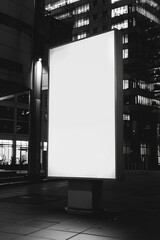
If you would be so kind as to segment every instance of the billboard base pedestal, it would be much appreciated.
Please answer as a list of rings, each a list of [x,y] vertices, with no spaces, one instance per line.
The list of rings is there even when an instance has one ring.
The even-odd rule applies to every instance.
[[[75,209],[67,207],[66,206],[65,210],[67,213],[72,214],[82,215],[97,214],[101,214],[105,213],[105,210],[101,209],[103,210],[93,210],[79,209],[75,208]]]
[[[103,211],[103,181],[101,180],[69,180],[68,183],[68,206],[65,211],[69,213],[80,214],[99,213]]]

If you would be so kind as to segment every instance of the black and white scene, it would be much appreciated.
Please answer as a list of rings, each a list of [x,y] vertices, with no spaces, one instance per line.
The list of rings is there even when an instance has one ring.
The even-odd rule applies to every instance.
[[[0,7],[0,217],[0,240],[160,240],[160,81],[160,0],[0,0]]]

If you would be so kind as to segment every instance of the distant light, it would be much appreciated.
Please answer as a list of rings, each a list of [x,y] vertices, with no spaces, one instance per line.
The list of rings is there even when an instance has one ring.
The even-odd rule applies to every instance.
[[[35,73],[37,85],[35,85],[35,87],[37,90],[40,86],[39,85],[40,82],[41,84],[42,70],[42,58],[38,58],[37,62],[35,64]]]

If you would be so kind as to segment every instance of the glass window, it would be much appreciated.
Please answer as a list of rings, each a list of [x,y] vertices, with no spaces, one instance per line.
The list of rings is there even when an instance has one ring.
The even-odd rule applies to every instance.
[[[140,152],[142,159],[143,163],[145,160],[145,156],[149,156],[150,154],[150,149],[149,145],[145,143],[141,143],[140,146]]]
[[[123,59],[124,59],[128,58],[128,49],[123,49]]]
[[[48,3],[50,4],[46,5],[45,9],[48,11],[51,11],[55,9],[60,8],[66,5],[71,4],[75,2],[78,2],[80,0],[60,0],[52,3]]]
[[[73,10],[73,15],[76,15],[89,11],[90,8],[89,3],[81,6],[80,6]]]
[[[0,120],[0,132],[3,133],[12,133],[13,135],[14,131],[14,121],[9,120],[11,121],[7,120]]]
[[[29,134],[29,110],[27,109],[17,109],[17,120],[16,133],[19,134]]]
[[[87,33],[85,32],[81,33],[77,35],[74,35],[72,39],[74,41],[82,39],[86,37],[87,37]]]
[[[156,22],[156,23],[160,24],[160,20],[157,18],[159,17],[157,17],[142,7],[137,7],[136,11],[142,15],[146,17],[152,21]]]
[[[129,43],[128,42],[128,34],[124,34],[122,40],[123,44]]]
[[[129,155],[131,151],[131,147],[129,143],[124,143],[123,146],[123,154],[125,154]]]
[[[70,13],[67,13],[53,17],[59,20],[65,19],[71,17],[73,15]]]
[[[47,142],[43,142],[43,151],[47,151]]]
[[[123,1],[121,0],[111,0],[112,5],[113,3]]]
[[[78,28],[89,24],[89,18],[85,18],[87,19],[80,19],[76,21],[73,27],[76,28]]]
[[[128,89],[129,87],[129,80],[123,80],[123,89]]]
[[[149,106],[151,106],[155,107],[160,108],[160,100],[152,99],[142,96],[138,95],[138,104]]]
[[[0,118],[9,119],[14,119],[14,108],[12,107],[4,106],[0,106]]]
[[[11,140],[0,140],[0,165],[10,165],[12,164],[13,154],[13,141]]]
[[[132,86],[133,88],[137,88],[137,82],[136,81],[132,81]]]
[[[134,17],[132,21],[133,22],[133,26],[136,26],[136,19]]]
[[[130,115],[128,114],[123,114],[123,120],[126,121],[130,121]]]
[[[112,25],[112,29],[118,29],[119,30],[128,28],[128,20],[124,20],[123,22],[117,23]]]
[[[77,39],[81,39],[86,37],[87,35],[86,31],[85,33],[82,33],[77,36]]]
[[[121,7],[113,9],[112,9],[111,13],[111,17],[113,18],[117,16],[123,15],[128,13],[128,6],[126,5]]]
[[[16,141],[16,164],[21,165],[29,164],[28,163],[28,141]]]
[[[146,3],[152,7],[157,8],[157,10],[159,6],[158,3],[154,2],[156,1],[150,0],[141,0],[141,3]]]

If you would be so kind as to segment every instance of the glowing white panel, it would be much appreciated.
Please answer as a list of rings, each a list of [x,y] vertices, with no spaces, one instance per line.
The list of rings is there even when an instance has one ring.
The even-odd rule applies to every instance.
[[[117,95],[115,85],[116,56],[115,47],[115,31],[107,33],[83,40],[54,48],[50,50],[50,71],[49,94],[49,120],[48,143],[48,176],[56,177],[97,178],[116,178],[116,128],[115,99]]]

